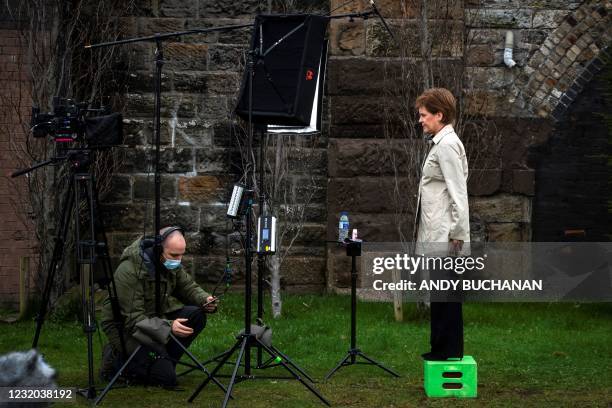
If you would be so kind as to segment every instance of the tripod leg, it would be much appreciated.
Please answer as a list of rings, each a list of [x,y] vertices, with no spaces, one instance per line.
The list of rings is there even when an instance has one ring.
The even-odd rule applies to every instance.
[[[71,209],[73,204],[73,180],[71,178],[60,218],[58,221],[59,228],[57,228],[58,233],[55,239],[52,258],[47,271],[46,279],[39,311],[38,315],[36,319],[37,323],[35,334],[32,344],[32,348],[37,348],[38,341],[47,310],[51,291],[57,267],[63,256],[64,245],[68,231],[70,222]]]
[[[365,355],[363,352],[359,351],[357,354],[372,364],[377,366],[385,371],[395,377],[400,377],[400,375],[390,369],[386,367],[380,363]]]
[[[249,346],[250,337],[245,336],[242,341],[241,347],[237,359],[228,387],[222,406],[222,408],[226,407],[229,401],[229,397],[231,396],[231,392],[235,383],[237,373],[245,351]]]
[[[93,355],[93,334],[96,330],[95,320],[94,277],[93,267],[96,261],[95,251],[96,247],[95,234],[95,213],[93,187],[93,176],[88,173],[79,173],[74,175],[74,201],[75,241],[77,253],[77,263],[78,275],[80,280],[83,316],[83,330],[87,339],[88,365],[88,379],[87,398],[90,400],[95,398],[94,360]],[[81,197],[85,198],[87,214],[85,218],[88,222],[87,236],[82,237],[80,228],[81,220]]]
[[[200,363],[203,367],[212,362],[219,362],[226,354],[230,353],[230,349],[225,351],[207,360],[200,362]],[[177,377],[186,375],[197,369],[198,368],[194,366],[190,366],[190,368],[177,375]]]
[[[226,354],[213,370],[210,374],[200,385],[189,398],[187,402],[193,402],[202,390],[221,368],[229,358],[243,343],[239,341],[234,344],[234,345]],[[237,364],[241,363],[238,359]]]
[[[264,362],[262,360],[262,363],[257,365],[256,368],[260,369],[264,369],[269,368],[271,363],[274,362],[275,358],[270,357],[269,359]],[[261,347],[257,346],[259,347],[257,348],[261,350]],[[262,358],[263,360],[263,355]]]
[[[218,362],[227,354],[231,352],[231,348],[230,350],[227,350],[219,354],[208,360],[201,362],[202,365],[205,365],[212,362]]]
[[[331,406],[329,402],[311,385],[305,381],[283,360],[281,360],[280,363],[283,367],[293,375],[293,377],[303,384],[303,385],[321,400],[326,406]],[[276,357],[273,351],[266,345],[260,341],[256,340],[259,345],[272,357]]]
[[[188,349],[173,335],[171,333],[170,337],[173,341],[179,345],[179,346],[190,359],[197,365],[199,369],[207,375],[210,376],[210,374],[206,368],[202,365]],[[226,387],[217,380],[216,378],[212,378],[212,381],[218,386],[226,393],[227,391]]]
[[[337,366],[332,369],[325,377],[325,380],[328,380],[335,372],[339,370],[342,366],[347,365],[346,363],[349,359],[351,357],[351,353],[348,353],[337,365]]]
[[[107,385],[94,402],[94,406],[97,406],[102,400],[105,396],[110,390],[120,376],[130,363],[141,348],[143,346],[139,345],[126,361]]]
[[[306,378],[311,382],[313,383],[315,382],[313,378],[309,376],[306,372],[294,363],[289,357],[284,354],[274,346],[270,346],[270,348],[274,353],[278,355],[285,361]]]
[[[92,175],[93,215],[95,222],[95,233],[94,237],[101,236],[101,242],[96,239],[96,258],[102,258],[102,269],[104,273],[104,281],[108,294],[111,305],[115,327],[119,336],[122,357],[125,361],[127,357],[127,349],[125,344],[124,329],[124,319],[122,315],[117,293],[108,247],[108,243],[102,215],[99,209],[101,208],[99,199],[98,190]]]
[[[95,398],[96,394],[95,388],[93,350],[93,334],[96,329],[94,323],[94,316],[95,310],[93,284],[93,275],[90,264],[84,271],[83,265],[78,266],[81,281],[82,291],[83,319],[83,330],[86,336],[87,342],[88,379],[88,386],[86,395],[88,400]]]

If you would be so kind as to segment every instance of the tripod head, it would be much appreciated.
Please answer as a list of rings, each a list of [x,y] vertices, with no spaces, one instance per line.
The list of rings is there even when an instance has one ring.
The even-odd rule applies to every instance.
[[[16,171],[10,175],[13,178],[29,173],[39,168],[49,165],[53,165],[64,161],[69,163],[71,171],[75,172],[79,171],[83,172],[87,172],[92,162],[93,150],[85,148],[83,149],[69,149],[65,154],[57,156],[43,162],[35,163],[32,167]]]

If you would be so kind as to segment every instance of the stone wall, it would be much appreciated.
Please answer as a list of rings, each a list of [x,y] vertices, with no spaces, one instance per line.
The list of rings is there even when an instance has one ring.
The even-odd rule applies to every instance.
[[[501,161],[502,179],[495,196],[484,199],[474,197],[473,215],[482,218],[484,210],[492,212],[487,200],[508,205],[505,194],[512,194],[513,209],[524,208],[514,217],[505,216],[512,213],[511,208],[484,216],[489,238],[520,240],[533,238],[533,201],[535,192],[546,187],[536,185],[537,171],[535,161],[529,161],[529,153],[534,147],[545,146],[556,130],[556,121],[563,118],[567,109],[586,84],[601,67],[612,38],[611,1],[570,2],[566,1],[536,2],[492,2],[465,4],[469,23],[469,33],[475,39],[477,50],[485,51],[488,44],[491,52],[487,58],[475,58],[468,48],[468,80],[483,88],[484,96],[493,102],[490,114],[501,136],[502,144]],[[512,30],[515,38],[514,59],[518,65],[508,69],[502,62],[505,30]],[[567,156],[565,162],[569,168],[571,160],[578,160],[580,156]],[[545,155],[541,160],[549,159]]]
[[[473,239],[524,240],[532,239],[533,199],[536,189],[536,168],[528,160],[530,148],[547,142],[557,120],[601,64],[601,56],[610,40],[610,2],[543,1],[465,1],[429,2],[429,22],[435,30],[444,25],[452,35],[451,40],[435,46],[434,56],[462,68],[467,112],[485,125],[484,140],[497,140],[500,144],[486,151],[487,160],[473,160],[469,186]],[[334,289],[348,286],[348,259],[338,247],[321,244],[336,237],[339,211],[349,210],[351,223],[369,241],[396,241],[398,217],[389,199],[395,180],[380,144],[384,142],[385,70],[396,70],[401,60],[377,18],[363,20],[333,19],[329,27],[330,51],[323,133],[317,142],[320,149],[318,157],[327,162],[327,172],[317,165],[318,194],[304,231],[284,269],[284,286],[307,290]],[[249,29],[234,33],[190,37],[165,45],[163,116],[164,220],[187,224],[190,248],[188,260],[197,274],[206,279],[205,271],[220,271],[223,260],[224,211],[232,182],[236,179],[240,157],[233,147],[230,115],[239,86],[243,51],[249,42]],[[136,236],[145,214],[152,220],[151,177],[146,176],[152,130],[151,70],[154,46],[150,44],[133,47],[132,85],[127,96],[127,127],[133,149],[127,151],[124,167],[116,175],[110,208],[116,215],[111,236],[114,253]],[[260,3],[255,1],[238,3],[197,1],[162,1],[156,2],[141,1],[140,13],[124,20],[127,36],[250,22]],[[379,9],[407,45],[409,57],[419,60],[418,13],[407,1],[378,1]],[[338,13],[366,11],[366,3],[331,0],[328,7]],[[514,33],[514,69],[503,64],[504,37],[509,29]],[[410,236],[412,214],[406,214],[405,228]],[[469,135],[462,135],[469,145]]]
[[[464,110],[485,129],[482,140],[497,142],[480,146],[467,134],[460,135],[472,149],[484,150],[487,160],[471,159],[470,198],[472,239],[527,240],[533,238],[534,198],[537,192],[537,164],[529,159],[533,146],[545,146],[555,131],[555,121],[565,118],[574,101],[601,67],[610,50],[612,2],[608,1],[530,0],[526,1],[476,0],[428,2],[428,23],[436,30],[443,28],[452,36],[435,44],[433,58],[443,66],[460,67],[464,86],[453,91],[465,96]],[[316,291],[347,288],[350,261],[338,247],[323,242],[336,239],[339,211],[349,210],[351,223],[366,241],[398,241],[398,217],[390,201],[395,180],[393,167],[385,154],[385,75],[401,73],[401,58],[377,18],[351,19],[331,19],[329,31],[330,48],[322,134],[310,141],[315,147],[307,157],[299,149],[292,154],[292,179],[296,189],[309,189],[307,180],[315,180],[315,197],[308,210],[307,222],[282,270],[284,290]],[[236,148],[237,133],[232,112],[238,92],[250,30],[190,36],[164,43],[164,65],[162,111],[162,223],[178,223],[186,227],[189,246],[186,262],[200,282],[216,280],[225,264],[224,236],[228,230],[225,213],[232,185],[242,173],[240,152]],[[121,164],[112,177],[112,190],[103,200],[112,253],[116,261],[123,248],[153,224],[152,165],[153,103],[152,82],[154,43],[126,45],[130,59],[118,68],[130,77],[126,96],[125,125],[127,148],[120,150]],[[253,22],[254,15],[271,4],[274,12],[287,11],[285,1],[174,0],[137,0],[133,14],[120,20],[124,37]],[[419,60],[418,11],[402,0],[381,0],[376,3],[405,46],[407,57],[414,65]],[[294,7],[341,13],[367,10],[367,2],[358,1],[348,4],[343,0],[293,1]],[[509,29],[515,34],[513,69],[503,64],[504,36]],[[405,213],[399,221],[409,237],[413,214]],[[410,169],[400,162],[400,175],[407,176]],[[414,191],[404,191],[406,200],[414,199]],[[434,80],[445,83],[437,71]],[[240,256],[235,256],[236,265],[243,265]],[[402,123],[391,123],[400,130]]]
[[[499,146],[487,152],[487,164],[471,162],[469,185],[472,239],[509,240],[529,240],[533,238],[533,199],[537,190],[535,162],[529,162],[529,153],[534,147],[545,145],[555,130],[555,121],[563,118],[572,102],[601,67],[612,38],[611,1],[467,1],[430,2],[429,23],[457,26],[456,33],[465,40],[462,44],[448,45],[448,50],[434,48],[450,65],[454,61],[464,67],[465,113],[486,124],[483,140],[499,140]],[[363,22],[334,21],[330,29],[331,49],[329,91],[331,110],[328,199],[328,239],[335,235],[340,210],[351,210],[353,227],[360,230],[364,239],[372,241],[391,241],[397,239],[397,222],[387,198],[395,178],[381,159],[379,146],[384,138],[382,107],[385,102],[383,91],[384,68],[399,60],[397,53],[389,52],[389,38],[374,18]],[[418,13],[405,2],[380,1],[379,6],[392,27],[409,27],[408,33],[418,31]],[[328,288],[333,289],[348,286],[348,261],[342,251],[332,245],[328,247]],[[503,62],[504,41],[507,30],[513,31],[515,68],[507,68]],[[415,47],[408,47],[408,56],[419,62],[419,39],[408,36],[404,41],[414,41]],[[460,135],[470,152],[471,135]],[[343,11],[362,11],[362,5],[351,5]],[[406,214],[409,224],[413,214]],[[331,1],[333,7],[342,1]]]
[[[612,59],[608,59],[601,72],[597,73],[571,105],[561,120],[555,124],[554,130],[547,143],[532,149],[529,162],[537,169],[537,188],[533,206],[534,210],[533,221],[534,239],[538,241],[554,241],[572,239],[601,242],[610,240],[610,182],[611,178],[610,143],[612,132]]]
[[[235,31],[188,36],[164,43],[162,115],[162,224],[180,224],[186,228],[188,246],[185,261],[199,282],[215,282],[223,271],[225,264],[225,234],[233,232],[225,216],[233,184],[242,176],[242,160],[237,141],[242,137],[233,114],[245,63],[245,51],[250,43],[251,29],[246,28]],[[152,232],[154,202],[153,197],[152,153],[153,145],[153,62],[155,46],[152,42],[130,46],[131,58],[127,67],[130,78],[125,111],[125,134],[129,148],[122,151],[122,164],[113,177],[111,194],[104,199],[112,255],[116,260],[124,247],[141,234],[145,224],[148,234]],[[314,146],[306,155],[294,150],[290,155],[290,182],[299,192],[307,186],[315,190],[304,226],[282,266],[282,286],[289,291],[321,291],[325,285],[325,234],[326,134],[315,139],[304,141],[303,146]],[[241,2],[197,0],[180,1],[172,0],[147,1],[142,0],[133,16],[122,19],[123,36],[138,36],[175,31],[252,23],[255,13],[266,9],[268,2],[250,0]],[[235,265],[234,286],[242,285],[243,255],[232,255]],[[327,2],[306,2],[321,13],[327,6]],[[277,13],[281,2],[272,2]],[[234,242],[232,248],[236,250],[239,246]],[[255,152],[259,145],[256,139]]]

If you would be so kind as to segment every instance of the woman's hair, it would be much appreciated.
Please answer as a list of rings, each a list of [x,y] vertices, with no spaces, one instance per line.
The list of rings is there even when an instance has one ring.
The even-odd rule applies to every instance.
[[[444,88],[432,88],[426,90],[416,99],[415,106],[418,109],[422,107],[426,109],[429,113],[435,114],[440,112],[444,115],[441,121],[444,124],[454,124],[456,117],[456,100],[450,91]]]

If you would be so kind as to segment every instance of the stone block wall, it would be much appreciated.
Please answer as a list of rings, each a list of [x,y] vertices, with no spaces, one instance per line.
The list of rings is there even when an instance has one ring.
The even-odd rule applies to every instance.
[[[530,147],[544,142],[553,130],[551,119],[572,101],[582,82],[597,65],[598,55],[609,41],[609,2],[541,1],[516,2],[467,0],[436,3],[429,11],[430,24],[450,26],[452,42],[435,47],[434,56],[465,65],[466,107],[486,106],[475,112],[490,124],[484,137],[499,138],[501,144],[487,164],[473,164],[470,188],[474,229],[490,239],[531,239],[532,200],[535,190],[535,170],[527,161]],[[191,254],[196,271],[213,262],[220,264],[221,248],[215,250],[219,228],[223,228],[223,210],[238,158],[232,148],[228,119],[240,80],[241,51],[248,45],[249,30],[236,33],[207,35],[167,44],[163,104],[164,171],[163,186],[166,219],[189,223],[194,241],[207,243],[208,251]],[[397,240],[396,226],[399,221],[388,199],[394,179],[378,145],[383,137],[383,62],[392,70],[397,53],[389,52],[389,39],[378,20],[340,19],[330,21],[330,47],[323,147],[328,136],[327,153],[328,180],[322,202],[315,204],[321,209],[303,233],[320,241],[334,239],[339,211],[351,210],[351,222],[366,240]],[[146,149],[152,133],[150,114],[152,110],[151,79],[152,45],[135,47],[135,69],[127,108],[129,136],[136,148],[127,154],[125,165],[113,182],[127,187],[114,204],[123,216],[120,227],[138,224],[131,208],[140,208],[151,197],[150,182],[146,176]],[[125,21],[132,35],[249,22],[260,3],[164,2],[143,2],[142,13]],[[328,246],[326,266],[320,245],[306,245],[295,249],[296,258],[285,269],[298,271],[300,263],[315,265],[315,285],[341,286],[348,282],[344,262],[334,255],[338,250]],[[378,6],[393,28],[403,27],[410,56],[419,56],[418,13],[404,1],[381,1]],[[517,66],[510,69],[503,64],[504,37],[509,29],[515,36],[514,56]],[[364,11],[367,5],[357,2],[348,5],[334,0],[329,5],[336,13]],[[297,286],[314,284],[304,277],[293,281]]]
[[[498,188],[487,192],[488,198],[471,197],[474,203],[472,214],[486,222],[489,239],[533,239],[533,201],[537,186],[537,163],[528,159],[534,147],[545,145],[552,135],[559,131],[556,124],[586,83],[602,65],[601,60],[612,39],[612,27],[610,14],[612,3],[608,1],[503,2],[499,1],[467,2],[466,4],[466,24],[468,28],[468,38],[474,44],[468,47],[466,80],[477,89],[482,88],[474,97],[485,98],[492,103],[488,116],[492,119],[501,141],[501,179]],[[517,65],[510,69],[503,64],[503,49],[506,30],[512,30],[515,39],[514,56]],[[509,197],[518,202],[511,206],[516,209],[522,208],[520,214],[510,208],[488,214],[502,203],[510,204]],[[488,200],[494,200],[496,205],[491,206]],[[505,215],[516,213],[511,218]]]
[[[533,236],[534,199],[537,191],[537,165],[528,158],[534,146],[543,146],[558,129],[555,121],[562,118],[602,65],[610,50],[612,1],[555,0],[452,0],[428,2],[428,21],[434,32],[444,30],[450,36],[444,41],[434,38],[433,59],[464,72],[462,93],[466,99],[465,108],[484,129],[483,139],[500,142],[478,145],[469,132],[459,136],[484,154],[471,159],[469,186],[473,239],[528,240]],[[396,241],[398,222],[409,232],[413,214],[397,215],[391,202],[395,170],[385,154],[385,73],[400,74],[400,57],[377,18],[364,20],[332,19],[329,28],[330,45],[322,133],[312,142],[317,148],[307,157],[298,151],[292,155],[292,183],[304,192],[315,179],[314,199],[307,211],[307,222],[283,268],[283,283],[285,290],[314,291],[343,289],[349,285],[350,260],[338,246],[324,242],[336,239],[339,211],[349,210],[351,223],[366,241]],[[186,261],[200,282],[216,280],[225,264],[224,236],[228,229],[225,213],[231,187],[242,172],[232,112],[239,88],[251,31],[247,28],[236,31],[189,36],[164,43],[164,63],[162,111],[162,221],[186,226],[189,245]],[[103,200],[112,253],[116,260],[123,248],[153,224],[152,166],[153,112],[153,64],[155,43],[140,43],[129,46],[130,60],[122,69],[129,77],[125,114],[126,149],[120,150],[121,163],[112,177],[110,193]],[[334,9],[334,14],[367,11],[367,2],[334,0],[305,1],[137,0],[133,14],[121,19],[122,35],[128,37],[190,29],[252,23],[254,15],[272,5],[272,12],[285,12],[287,4],[321,13]],[[378,0],[377,6],[405,45],[406,55],[416,65],[420,54],[419,15],[411,2],[402,0]],[[509,29],[514,33],[514,68],[507,68],[503,62],[504,37]],[[406,162],[398,162],[399,173],[406,176],[411,170]],[[0,45],[0,58],[8,56],[11,44]],[[0,205],[5,205],[7,185],[3,180]],[[436,83],[445,82],[440,72],[433,72]],[[405,199],[413,199],[416,192],[405,191]],[[393,123],[399,130],[405,124]],[[1,289],[7,294],[15,289]],[[2,276],[13,274],[2,270]]]
[[[612,179],[610,155],[610,142],[612,135],[612,58],[608,58],[601,71],[586,85],[584,90],[572,103],[567,112],[557,124],[553,133],[548,141],[530,152],[530,162],[537,168],[537,188],[534,200],[532,221],[535,241],[555,241],[573,239],[595,242],[609,241],[611,237],[610,214],[610,183]]]
[[[180,224],[186,228],[188,246],[185,261],[200,283],[215,282],[223,271],[225,264],[225,235],[232,231],[225,215],[233,184],[242,176],[242,160],[238,145],[238,131],[233,111],[239,91],[245,60],[245,51],[250,44],[251,28],[188,36],[163,43],[162,124],[161,134],[162,144],[161,160],[162,224]],[[124,246],[142,234],[143,224],[151,234],[154,217],[153,184],[153,95],[154,43],[140,43],[130,46],[129,80],[124,117],[127,148],[121,152],[121,164],[113,176],[111,194],[103,198],[112,254],[116,261]],[[289,291],[321,291],[325,286],[325,234],[326,134],[314,142],[315,149],[308,155],[290,154],[290,182],[300,191],[307,187],[316,190],[306,215],[306,223],[282,266],[282,286]],[[198,0],[142,0],[132,15],[122,19],[123,35],[127,37],[211,27],[250,24],[258,11],[267,11],[267,2],[249,0],[241,2]],[[232,255],[235,265],[235,286],[242,286],[243,255]],[[328,6],[326,2],[303,2],[320,12]],[[273,2],[277,13],[282,2]]]
[[[498,140],[494,148],[484,154],[487,160],[470,160],[469,190],[472,239],[509,240],[532,240],[533,202],[536,189],[536,163],[528,161],[533,147],[544,145],[557,129],[555,124],[564,114],[574,99],[601,67],[612,38],[611,1],[531,1],[467,0],[429,3],[428,17],[434,33],[438,24],[444,24],[452,35],[450,44],[434,45],[433,53],[449,64],[456,63],[464,67],[463,88],[466,113],[485,124],[484,140]],[[389,51],[389,38],[375,18],[364,21],[333,21],[330,28],[331,54],[329,68],[330,135],[328,201],[328,238],[334,239],[340,210],[352,211],[351,223],[369,241],[391,241],[397,239],[396,228],[398,222],[389,203],[389,194],[394,179],[377,148],[384,136],[383,121],[383,80],[385,71],[398,60],[398,52]],[[414,45],[407,47],[407,56],[419,61],[418,14],[408,1],[379,1],[378,5],[392,27],[403,27],[404,36],[400,40]],[[341,251],[331,245],[328,249],[328,287],[332,289],[348,286],[348,268]],[[503,62],[505,35],[510,29],[514,35],[513,58],[518,65],[509,69]],[[350,4],[343,11],[363,11],[366,6]],[[460,135],[466,145],[473,142],[470,134]],[[491,147],[474,144],[471,149],[487,149]],[[344,2],[332,1],[332,8]]]

